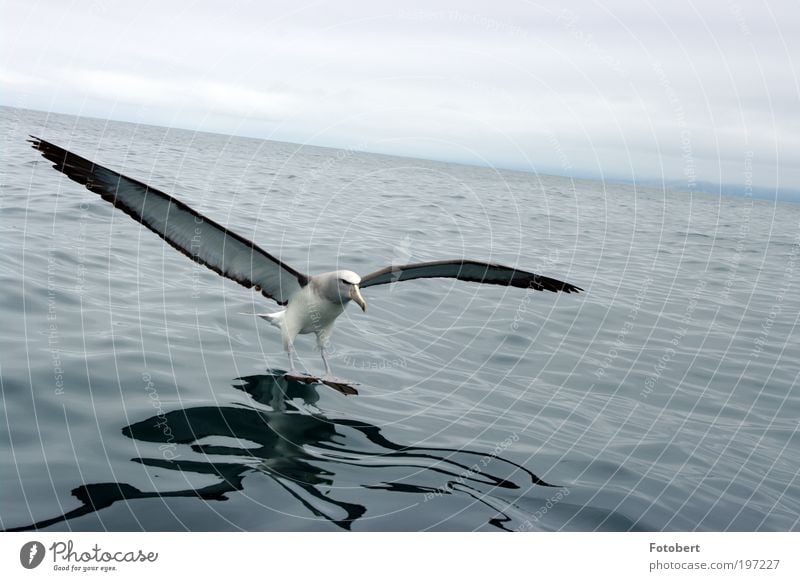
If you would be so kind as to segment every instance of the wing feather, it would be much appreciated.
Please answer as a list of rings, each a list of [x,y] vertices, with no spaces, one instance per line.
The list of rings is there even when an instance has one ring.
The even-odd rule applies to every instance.
[[[419,263],[397,266],[390,266],[362,277],[360,288],[422,278],[454,278],[465,281],[525,288],[541,291],[576,293],[584,289],[566,282],[498,264],[459,259]]]
[[[97,164],[41,139],[32,136],[30,142],[47,159],[54,163],[53,167],[115,206],[145,226],[192,260],[248,288],[254,287],[265,296],[285,306],[291,296],[308,283],[308,278],[268,253],[252,242],[200,214],[184,203],[152,187]]]

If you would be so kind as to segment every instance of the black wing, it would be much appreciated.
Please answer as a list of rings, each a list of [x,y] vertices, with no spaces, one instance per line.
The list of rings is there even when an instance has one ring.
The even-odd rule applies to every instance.
[[[285,305],[291,296],[308,283],[308,277],[293,269],[248,240],[203,216],[184,203],[152,187],[97,164],[41,139],[32,136],[30,142],[45,158],[54,163],[53,167],[120,209],[157,234],[169,244],[194,261],[248,288],[254,287],[265,296]]]
[[[412,264],[400,266],[391,266],[362,277],[361,288],[421,278],[454,278],[464,281],[507,286],[543,291],[574,293],[582,291],[580,287],[555,279],[497,264],[468,260],[445,260]]]

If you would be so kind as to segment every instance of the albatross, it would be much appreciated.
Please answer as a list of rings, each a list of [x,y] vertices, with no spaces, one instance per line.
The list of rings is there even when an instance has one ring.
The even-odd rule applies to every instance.
[[[366,313],[367,305],[361,291],[370,287],[423,278],[454,278],[462,281],[507,286],[538,291],[576,293],[584,290],[567,282],[498,264],[465,259],[457,259],[389,266],[363,276],[346,269],[313,275],[303,274],[245,238],[194,210],[182,201],[144,183],[97,164],[38,137],[30,136],[29,142],[59,171],[124,212],[159,236],[167,243],[194,261],[247,288],[252,288],[286,308],[277,312],[258,315],[280,329],[284,348],[288,355],[290,371],[285,375],[289,378],[304,381],[319,380],[345,393],[357,393],[348,382],[333,377],[326,350],[334,324],[350,302],[354,302]],[[296,372],[293,343],[298,335],[315,333],[326,374],[320,378]]]

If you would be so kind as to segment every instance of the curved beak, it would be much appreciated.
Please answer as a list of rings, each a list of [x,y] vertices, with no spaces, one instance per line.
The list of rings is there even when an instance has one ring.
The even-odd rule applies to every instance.
[[[356,302],[362,309],[362,311],[366,312],[367,308],[366,302],[361,294],[360,290],[358,285],[353,285],[350,290],[350,298]]]

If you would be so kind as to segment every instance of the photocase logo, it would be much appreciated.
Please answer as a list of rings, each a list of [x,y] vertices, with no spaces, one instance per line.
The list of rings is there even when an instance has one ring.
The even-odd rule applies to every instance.
[[[40,565],[45,556],[45,548],[43,544],[37,541],[30,541],[23,545],[20,551],[20,561],[23,567],[27,569],[33,569]]]

